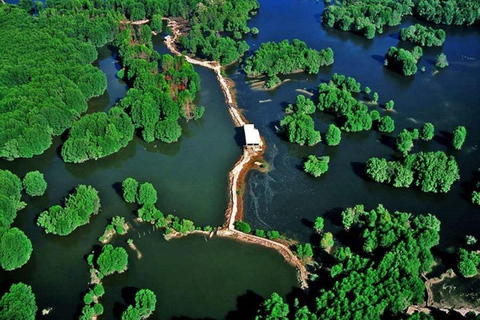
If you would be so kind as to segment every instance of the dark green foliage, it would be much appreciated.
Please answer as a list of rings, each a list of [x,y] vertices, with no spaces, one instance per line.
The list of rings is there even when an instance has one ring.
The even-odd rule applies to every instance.
[[[411,51],[406,50],[401,48],[399,49],[393,46],[391,46],[386,55],[386,61],[385,65],[394,70],[404,75],[409,76],[416,74],[417,70],[417,63],[424,53],[420,47],[416,47]]]
[[[309,243],[304,244],[306,245],[300,245],[302,244],[297,245],[297,254],[300,258],[305,259],[312,258],[313,256],[313,252],[312,245]]]
[[[142,184],[141,183],[138,194],[137,199],[138,204],[143,205],[154,205],[157,201],[158,198],[156,189],[154,187],[151,183],[146,182]]]
[[[316,144],[321,141],[321,137],[320,132],[314,129],[314,122],[311,116],[303,113],[295,113],[292,115],[286,115],[280,123],[280,125],[288,141],[302,145],[306,145],[311,146]]]
[[[87,115],[83,117],[72,126],[69,135],[62,148],[62,157],[65,162],[81,163],[91,159],[98,159],[112,154],[117,152],[128,144],[133,139],[134,127],[130,118],[120,107],[113,107],[108,112],[108,114],[101,112]]]
[[[445,68],[450,65],[449,64],[446,55],[444,53],[440,53],[436,58],[435,62],[435,66],[442,69]]]
[[[348,212],[341,215],[350,217],[344,226],[352,232],[352,227],[359,238],[363,252],[354,253],[350,248],[339,248],[335,254],[335,263],[331,269],[331,277],[334,282],[333,287],[321,290],[316,300],[317,312],[324,319],[345,319],[364,318],[367,314],[370,319],[379,319],[384,313],[395,314],[400,314],[411,304],[423,302],[424,288],[421,273],[430,271],[434,261],[431,252],[431,248],[439,243],[440,221],[431,215],[421,215],[413,218],[410,213],[397,212],[391,213],[380,205],[376,210],[365,211],[362,205],[347,209]]]
[[[328,171],[329,166],[328,166],[330,159],[330,157],[326,156],[321,157],[317,157],[314,155],[310,155],[307,160],[304,164],[304,171],[314,177],[319,177],[323,174]]]
[[[44,175],[38,171],[31,171],[26,174],[23,180],[23,186],[27,194],[31,196],[42,196],[45,192],[47,188],[47,183],[44,178]]]
[[[52,136],[60,135],[74,123],[87,109],[87,100],[93,96],[102,95],[106,87],[106,76],[97,68],[89,64],[96,59],[97,54],[92,44],[81,42],[86,40],[78,29],[87,30],[92,24],[85,20],[81,28],[75,23],[85,17],[81,15],[70,21],[73,28],[66,28],[64,18],[56,15],[48,16],[42,13],[37,17],[28,16],[22,9],[10,6],[1,6],[0,11],[0,41],[4,44],[0,49],[0,86],[2,93],[0,97],[0,157],[11,159],[18,158],[29,158],[43,153],[52,144]],[[116,24],[111,20],[110,33]]]
[[[129,177],[125,179],[122,183],[123,196],[125,201],[129,203],[133,203],[136,202],[138,192],[138,188],[139,184],[135,179]]]
[[[390,133],[394,131],[395,129],[395,125],[394,120],[388,115],[381,118],[380,119],[378,125],[378,130],[381,132]]]
[[[171,221],[170,225],[168,226],[170,227],[177,232],[178,232],[183,235],[185,235],[195,230],[195,226],[193,222],[193,221],[185,219],[180,220],[178,217],[174,217]]]
[[[418,15],[424,19],[438,24],[457,25],[471,25],[480,20],[480,2],[473,0],[419,0],[415,10]]]
[[[128,262],[128,255],[124,248],[120,247],[114,247],[108,244],[103,247],[102,252],[99,256],[97,260],[98,270],[105,276],[112,274],[116,272],[120,273],[127,269]]]
[[[472,194],[472,200],[471,200],[473,204],[480,205],[480,192],[478,191],[473,191]]]
[[[273,293],[270,298],[264,301],[257,312],[255,320],[284,320],[288,319],[289,308],[288,304],[283,301],[283,298],[276,293]]]
[[[460,150],[462,147],[464,143],[466,138],[467,132],[466,128],[463,126],[459,126],[454,130],[453,135],[453,137],[452,144],[455,149]]]
[[[284,40],[278,43],[272,42],[262,43],[260,47],[247,59],[243,70],[250,76],[257,77],[255,76],[266,75],[271,78],[280,74],[284,75],[293,73],[295,71],[302,70],[311,74],[318,74],[320,67],[331,65],[334,61],[334,55],[333,50],[329,48],[318,51],[307,47],[306,43],[295,38],[291,45],[288,40]]]
[[[239,231],[246,233],[251,233],[251,227],[247,222],[241,221],[236,221],[235,226],[235,228]]]
[[[431,123],[425,123],[422,128],[420,136],[421,139],[425,141],[429,141],[433,139],[435,133],[435,129],[433,124]]]
[[[410,0],[402,0],[398,1],[390,0],[370,0],[356,1],[349,0],[340,2],[334,5],[326,6],[322,16],[322,23],[329,27],[335,27],[344,31],[351,31],[370,39],[375,37],[376,32],[382,33],[384,26],[395,26],[400,24],[403,16],[412,14],[412,9],[415,3]]]
[[[296,104],[293,105],[291,104],[287,107],[285,111],[288,113],[300,113],[307,114],[309,115],[314,113],[316,109],[316,107],[313,101],[307,98],[303,95],[298,95],[296,99]]]
[[[478,272],[477,268],[480,267],[480,253],[473,251],[468,251],[462,248],[460,248],[458,252],[458,265],[457,263],[458,270],[463,277],[471,277],[475,276]]]
[[[38,308],[36,304],[35,297],[30,286],[23,283],[12,284],[9,291],[4,294],[0,300],[0,319],[11,320],[35,320]]]
[[[266,81],[265,86],[267,88],[273,88],[281,84],[282,82],[280,78],[277,76],[275,75],[271,77]]]
[[[26,264],[29,260],[33,250],[31,241],[24,233],[24,232],[17,228],[11,228],[0,236],[0,265],[4,270],[9,271],[19,268]]]
[[[440,192],[445,193],[449,191],[453,183],[460,178],[458,166],[454,157],[448,156],[443,152],[421,152],[405,156],[402,160],[396,161],[388,161],[384,159],[375,158],[371,158],[367,161],[366,168],[366,173],[369,178],[377,182],[390,184],[396,187],[408,187],[412,184],[418,187],[425,192]]]
[[[427,47],[436,46],[442,46],[446,38],[446,32],[442,29],[434,29],[431,27],[426,27],[419,24],[416,24],[400,30],[400,39],[404,41],[409,41],[417,45],[422,46],[429,46]]]
[[[144,221],[150,222],[161,221],[165,220],[163,213],[158,209],[156,208],[154,204],[146,204],[138,210],[138,217]]]
[[[176,120],[167,119],[160,121],[156,124],[155,131],[155,137],[159,140],[163,142],[168,143],[177,142],[180,137],[182,133],[182,129]]]
[[[63,236],[69,235],[71,233],[78,227],[82,226],[89,223],[91,215],[95,215],[98,214],[100,207],[100,199],[97,190],[91,186],[79,185],[73,194],[70,194],[68,198],[66,198],[64,207],[57,205],[50,207],[48,210],[41,213],[37,221],[37,226],[44,228],[45,232]]]
[[[338,127],[333,124],[330,124],[328,128],[325,136],[326,144],[329,146],[338,146],[341,140],[341,131]]]

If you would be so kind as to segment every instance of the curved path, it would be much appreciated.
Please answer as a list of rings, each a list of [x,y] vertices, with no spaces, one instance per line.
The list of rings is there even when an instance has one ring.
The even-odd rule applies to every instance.
[[[216,232],[217,236],[232,238],[245,242],[257,244],[276,250],[283,256],[285,260],[296,268],[301,288],[307,288],[308,273],[304,264],[287,246],[278,242],[248,234],[239,231],[235,229],[235,223],[241,214],[241,200],[237,192],[246,173],[256,158],[261,157],[265,150],[265,144],[262,138],[260,145],[255,148],[244,148],[240,158],[229,173],[229,203],[226,212],[226,217],[225,228],[221,229]],[[222,75],[222,66],[216,61],[206,61],[193,58],[182,54],[177,48],[175,42],[177,38],[181,35],[179,23],[172,19],[164,18],[168,23],[168,27],[172,29],[173,36],[167,36],[164,41],[168,49],[173,53],[180,56],[184,56],[189,63],[207,68],[214,71],[218,82],[224,94],[228,109],[235,126],[240,127],[248,123],[238,107],[231,89],[232,85],[231,81]]]

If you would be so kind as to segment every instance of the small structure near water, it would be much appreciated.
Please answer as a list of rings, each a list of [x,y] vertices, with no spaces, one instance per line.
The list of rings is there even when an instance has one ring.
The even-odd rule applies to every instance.
[[[258,129],[255,128],[253,124],[246,124],[242,127],[244,128],[246,147],[253,147],[260,146],[261,142],[260,134],[259,133]]]

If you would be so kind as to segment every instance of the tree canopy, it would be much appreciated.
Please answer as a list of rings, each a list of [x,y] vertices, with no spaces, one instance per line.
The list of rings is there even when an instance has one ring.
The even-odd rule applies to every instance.
[[[23,283],[18,283],[12,285],[9,290],[4,294],[0,300],[0,319],[11,320],[35,320],[38,308],[36,304],[35,296],[30,286]]]
[[[104,276],[109,275],[115,273],[120,273],[126,270],[128,263],[128,255],[125,249],[121,247],[115,247],[110,244],[108,244],[103,247],[101,254],[98,257],[97,261],[98,269]]]
[[[422,46],[429,46],[427,47],[436,46],[442,46],[446,38],[446,32],[442,29],[435,29],[431,27],[427,27],[420,24],[416,24],[400,30],[400,36],[401,40],[405,41],[409,41],[417,45]]]
[[[31,171],[26,174],[23,180],[23,186],[25,190],[26,193],[31,196],[42,196],[45,192],[47,188],[47,183],[44,178],[44,175],[38,171]]]
[[[330,158],[327,156],[317,157],[314,155],[310,155],[307,160],[304,164],[304,171],[314,177],[319,177],[323,174],[328,171],[329,166],[328,165]]]

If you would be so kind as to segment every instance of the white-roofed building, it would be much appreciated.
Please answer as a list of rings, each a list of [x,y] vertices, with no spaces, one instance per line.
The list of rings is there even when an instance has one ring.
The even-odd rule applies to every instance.
[[[258,129],[255,128],[253,124],[245,124],[244,127],[245,138],[246,144],[247,147],[254,146],[258,146],[261,144],[261,140],[260,135]]]

